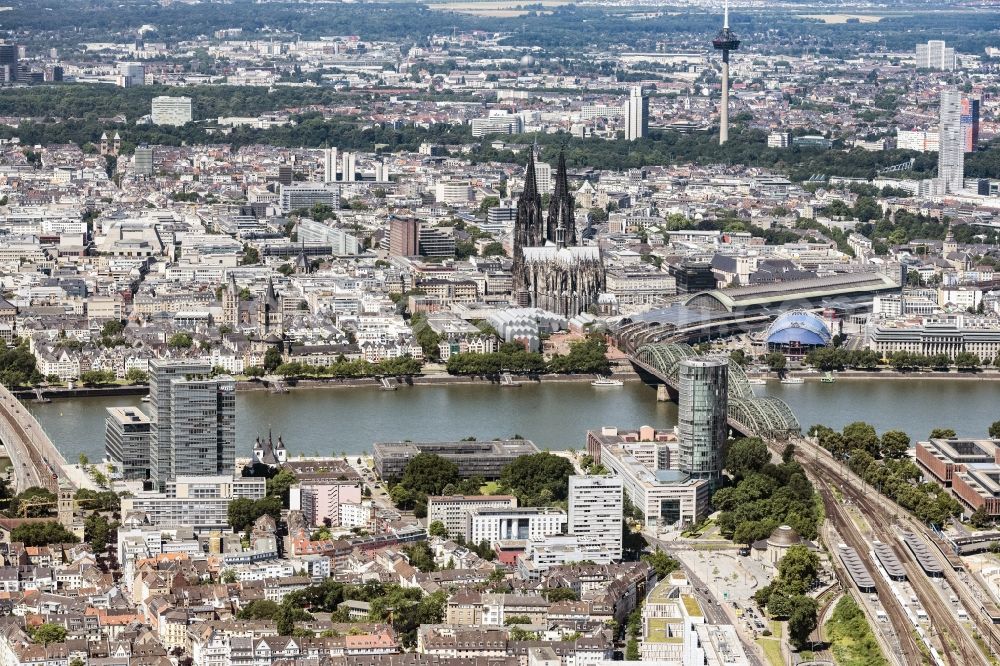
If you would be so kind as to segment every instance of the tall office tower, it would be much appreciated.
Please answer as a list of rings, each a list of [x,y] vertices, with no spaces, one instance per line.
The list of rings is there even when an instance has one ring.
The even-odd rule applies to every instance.
[[[917,69],[952,70],[956,69],[957,61],[954,48],[947,48],[943,40],[931,40],[924,44],[917,44],[915,49],[916,65]]]
[[[352,182],[356,180],[356,157],[355,153],[349,152],[344,152],[341,156],[341,179],[346,182]]]
[[[645,95],[641,86],[637,86],[632,89],[626,105],[626,116],[627,120],[626,137],[630,142],[647,136],[648,132],[649,98]]]
[[[116,462],[125,480],[147,480],[150,476],[150,435],[151,423],[149,417],[138,407],[109,407],[106,419],[106,439],[105,450],[107,459]]]
[[[569,516],[568,532],[580,537],[581,546],[590,545],[603,546],[607,548],[613,560],[620,560],[622,556],[623,482],[622,477],[615,475],[594,476],[584,475],[571,475],[569,479],[569,498],[568,502]]]
[[[139,63],[118,63],[119,72],[118,83],[119,87],[127,88],[144,85],[145,81],[145,68],[143,64]]]
[[[737,50],[741,42],[729,28],[728,15],[728,0],[726,0],[724,12],[724,25],[713,41],[713,48],[722,51],[723,58],[721,87],[722,91],[722,99],[720,109],[720,146],[728,141],[728,116],[729,94],[729,54],[731,50]]]
[[[133,159],[134,172],[137,177],[148,178],[152,176],[154,171],[153,152],[153,148],[146,145],[140,145],[135,148]]]
[[[965,145],[961,122],[961,93],[953,89],[946,89],[941,91],[938,166],[938,191],[942,194],[961,190],[964,183],[964,159]]]
[[[157,96],[151,99],[151,123],[158,125],[169,125],[178,126],[186,124],[192,120],[192,101],[190,97]]]
[[[337,148],[326,148],[324,151],[324,183],[329,183],[337,181],[338,153]]]
[[[978,146],[978,142],[980,126],[980,99],[963,97],[961,104],[961,119],[964,147],[964,152],[974,152]]]
[[[419,255],[419,244],[420,222],[414,218],[400,218],[394,217],[390,219],[389,242],[389,255],[410,257]]]
[[[694,478],[709,480],[713,485],[718,483],[724,463],[724,451],[727,435],[727,403],[728,361],[724,359],[690,358],[680,362],[678,374],[679,387],[678,410],[679,447],[680,469]]]
[[[289,164],[282,164],[278,166],[278,184],[285,186],[290,186],[294,180],[294,173],[293,166]]]
[[[210,377],[211,368],[209,364],[195,361],[153,360],[150,364],[150,407],[151,411],[150,456],[151,477],[162,491],[166,482],[179,476],[232,475],[235,463],[235,381],[229,376]]]
[[[17,80],[19,57],[19,50],[16,44],[5,42],[0,42],[0,82],[13,82]]]

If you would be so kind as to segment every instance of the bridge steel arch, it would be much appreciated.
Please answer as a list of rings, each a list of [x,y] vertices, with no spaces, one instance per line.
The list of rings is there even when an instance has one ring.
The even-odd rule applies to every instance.
[[[764,397],[738,398],[730,396],[728,403],[728,415],[730,420],[743,426],[745,434],[753,435],[772,440],[785,440],[791,436],[800,434],[801,429],[797,419],[787,404],[778,398],[768,396]]]

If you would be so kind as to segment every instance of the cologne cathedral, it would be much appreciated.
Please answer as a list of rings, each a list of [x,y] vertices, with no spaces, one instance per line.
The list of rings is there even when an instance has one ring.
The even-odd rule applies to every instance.
[[[513,279],[515,300],[521,307],[538,307],[570,318],[597,305],[599,295],[605,290],[605,272],[599,248],[595,246],[579,246],[575,222],[574,201],[569,189],[564,155],[560,153],[555,182],[555,190],[548,205],[547,218],[543,220],[541,196],[537,188],[533,151],[526,169],[524,189],[518,201],[514,231]]]

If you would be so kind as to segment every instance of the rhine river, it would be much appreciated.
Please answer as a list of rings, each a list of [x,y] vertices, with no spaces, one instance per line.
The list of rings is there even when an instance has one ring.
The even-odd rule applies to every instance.
[[[656,403],[654,389],[636,381],[619,388],[596,388],[582,382],[529,384],[514,389],[488,385],[415,386],[389,392],[366,387],[305,389],[277,395],[259,391],[237,393],[237,456],[248,456],[254,438],[271,430],[276,438],[280,433],[291,452],[312,455],[368,452],[376,441],[444,441],[473,436],[481,440],[518,435],[533,440],[540,449],[584,448],[586,431],[606,425],[630,428],[646,424],[659,428],[675,426],[678,411],[674,403]],[[900,428],[914,439],[925,438],[934,427],[951,427],[962,436],[985,437],[989,424],[1000,419],[1000,381],[943,380],[842,379],[832,384],[809,381],[800,385],[783,385],[775,381],[754,389],[786,400],[805,429],[818,422],[837,428],[856,420],[871,422],[879,432]],[[92,460],[103,459],[105,407],[120,405],[142,405],[138,396],[59,399],[47,404],[27,403],[49,435],[71,463],[83,452]]]

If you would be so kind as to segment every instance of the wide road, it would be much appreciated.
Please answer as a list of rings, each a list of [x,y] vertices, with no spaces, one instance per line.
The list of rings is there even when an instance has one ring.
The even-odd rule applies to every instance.
[[[65,460],[52,443],[29,411],[6,388],[0,385],[0,439],[4,444],[10,457],[15,479],[16,490],[20,492],[31,486],[43,487],[55,493],[58,488],[58,478],[54,479],[49,463],[60,478],[66,478],[62,471]]]
[[[764,666],[757,652],[757,645],[747,640],[742,634],[739,628],[728,615],[727,609],[715,596],[711,588],[703,583],[691,568],[684,564],[680,558],[675,558],[679,562],[693,589],[695,596],[703,610],[707,624],[734,625],[745,652],[752,666]],[[647,540],[651,545],[664,551],[670,553],[677,544],[672,541],[664,541],[645,534]]]

